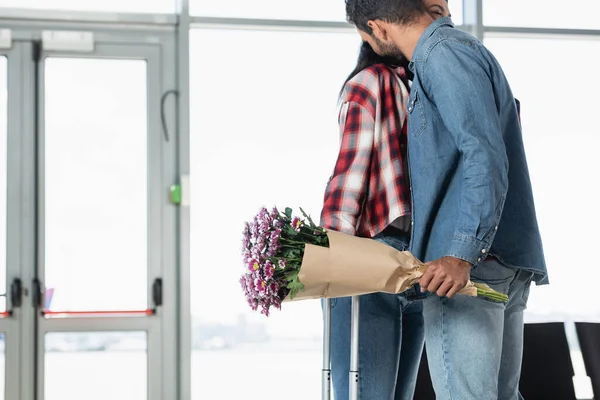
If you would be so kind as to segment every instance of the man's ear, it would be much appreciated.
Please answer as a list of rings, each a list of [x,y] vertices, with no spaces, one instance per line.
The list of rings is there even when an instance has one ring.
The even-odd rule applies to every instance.
[[[372,35],[381,41],[388,41],[389,32],[388,28],[388,24],[383,21],[379,20],[375,20],[371,21],[368,21],[368,25],[372,30]]]

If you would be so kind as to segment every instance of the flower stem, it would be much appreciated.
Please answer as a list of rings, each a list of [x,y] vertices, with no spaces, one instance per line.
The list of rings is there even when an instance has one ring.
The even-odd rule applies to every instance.
[[[477,287],[477,296],[480,297],[484,297],[490,300],[495,301],[501,303],[505,303],[509,300],[508,296],[502,293],[496,291],[492,289],[486,289],[479,287]]]
[[[296,241],[282,237],[279,239],[283,242],[289,243],[292,244],[305,245],[305,242],[300,241]]]

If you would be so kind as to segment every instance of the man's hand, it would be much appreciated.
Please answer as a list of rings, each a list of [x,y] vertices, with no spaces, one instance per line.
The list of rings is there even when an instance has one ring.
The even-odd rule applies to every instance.
[[[466,286],[470,278],[470,272],[471,264],[455,257],[446,256],[434,261],[427,263],[428,268],[420,280],[420,283],[422,292],[428,291],[431,293],[436,293],[438,296],[452,298],[455,294]]]

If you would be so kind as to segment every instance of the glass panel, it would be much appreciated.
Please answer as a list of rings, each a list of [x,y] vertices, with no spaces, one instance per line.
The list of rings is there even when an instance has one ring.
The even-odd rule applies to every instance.
[[[147,305],[147,95],[146,62],[141,60],[116,60],[48,58],[46,62],[45,139],[45,282],[50,294],[46,300],[52,311],[125,310],[145,309]]]
[[[597,121],[597,94],[600,90],[600,80],[588,78],[595,76],[600,68],[600,61],[596,56],[600,51],[600,42],[593,40],[503,38],[488,38],[484,41],[502,63],[516,96],[521,102],[523,130],[539,221],[543,237],[551,285],[533,288],[529,301],[529,318],[555,320],[567,317],[571,320],[577,320],[578,316],[600,320],[600,308],[597,301],[590,300],[591,293],[588,289],[577,290],[579,278],[591,283],[600,279],[600,273],[595,262],[590,262],[587,250],[597,247],[597,227],[600,223],[600,215],[595,212],[600,191],[596,176],[600,168],[600,158],[596,155],[600,145]],[[577,74],[568,74],[549,65],[558,55],[578,54]]]
[[[292,2],[288,0],[257,0],[253,1],[241,0],[223,0],[217,1],[195,0],[190,0],[190,13],[193,15],[217,17],[246,18],[253,18],[299,20],[320,20],[345,21],[345,7],[343,1],[335,0],[307,0],[300,2]]]
[[[218,1],[190,0],[190,13],[193,15],[215,17],[246,18],[300,20],[346,21],[345,6],[343,1],[335,0],[307,0],[300,2],[293,2],[289,0],[257,0],[253,1],[241,0],[224,0]],[[462,24],[462,0],[450,0],[454,23]]]
[[[450,11],[452,16],[452,19],[455,25],[461,25],[463,22],[463,1],[461,0],[449,0],[448,2]]]
[[[7,142],[8,120],[8,82],[7,59],[5,56],[0,56],[0,312],[6,311],[6,279],[7,281],[6,266],[7,216]]]
[[[572,0],[568,2],[553,2],[545,0],[483,0],[483,17],[485,25],[496,26],[527,27],[556,28],[600,29],[600,20],[596,17],[594,12],[598,5],[597,0]]]
[[[61,333],[49,333],[45,335],[45,375],[44,380],[45,400],[85,399],[90,400],[122,399],[133,400],[147,400],[147,334],[143,332]]]
[[[116,12],[151,13],[175,13],[175,0],[146,0],[142,1],[136,0],[88,0],[84,1],[78,0],[0,0],[0,7],[28,9],[60,10],[79,11]]]
[[[261,391],[260,398],[266,400],[278,400],[285,391],[285,398],[302,400],[320,398],[321,341],[322,321],[320,304],[317,300],[284,305],[284,312],[275,312],[268,319],[249,310],[238,282],[242,272],[240,245],[243,222],[250,219],[262,205],[303,207],[318,220],[325,187],[338,152],[337,97],[346,76],[353,68],[360,41],[356,34],[249,31],[197,30],[192,33],[191,52],[192,134],[191,153],[192,227],[191,270],[194,354],[192,358],[193,400],[213,398],[216,392],[224,399],[243,398],[251,387],[257,386],[256,375],[248,371],[268,371],[270,389]],[[254,60],[240,67],[239,60]]]

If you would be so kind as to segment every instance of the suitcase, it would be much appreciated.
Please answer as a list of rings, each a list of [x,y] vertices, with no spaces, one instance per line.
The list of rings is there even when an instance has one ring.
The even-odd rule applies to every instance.
[[[359,320],[360,304],[358,296],[352,297],[351,320],[351,350],[349,371],[349,400],[358,400],[359,378],[358,357],[359,351]],[[331,300],[326,298],[324,309],[323,355],[322,380],[322,400],[331,400],[331,369],[330,356],[331,334]]]

